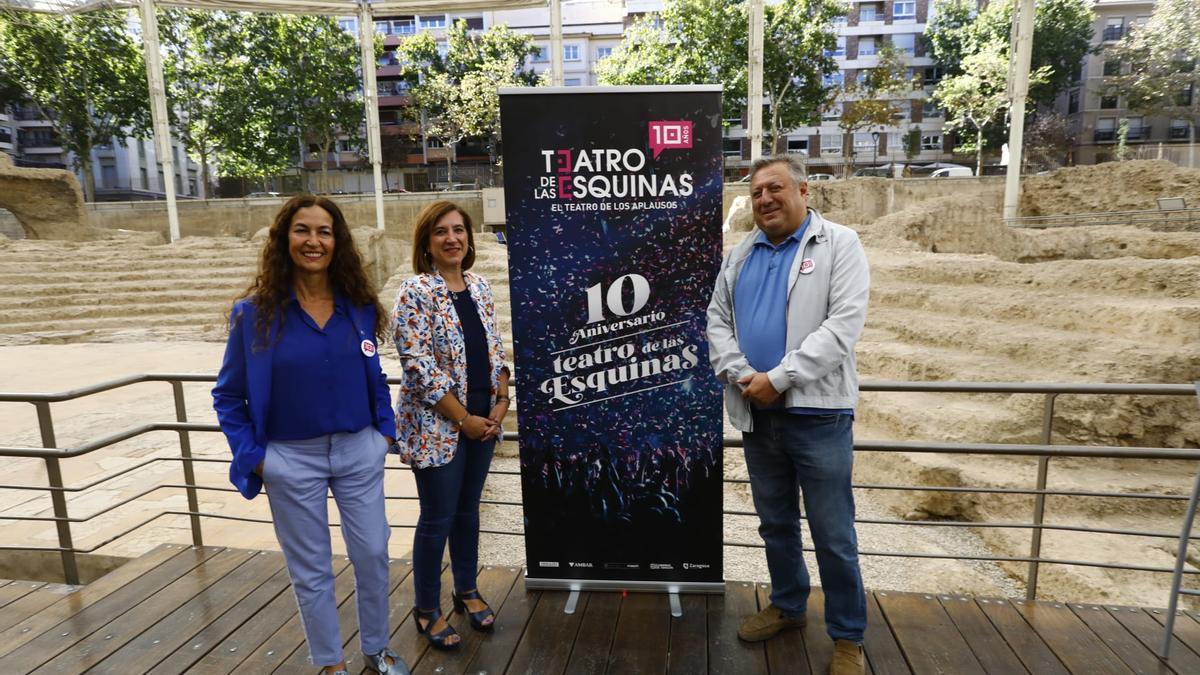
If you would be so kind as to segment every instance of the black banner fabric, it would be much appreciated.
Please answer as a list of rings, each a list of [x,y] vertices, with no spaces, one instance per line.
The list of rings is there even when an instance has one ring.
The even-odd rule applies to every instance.
[[[718,583],[722,581],[722,393],[709,365],[704,316],[720,262],[722,189],[721,104],[719,89],[675,87],[670,91],[623,88],[501,94],[503,154],[528,579]]]

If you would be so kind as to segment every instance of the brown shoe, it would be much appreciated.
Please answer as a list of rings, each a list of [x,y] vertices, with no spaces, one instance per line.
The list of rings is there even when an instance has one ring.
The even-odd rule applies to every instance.
[[[806,617],[789,618],[783,615],[780,609],[770,603],[765,609],[744,619],[738,631],[738,637],[742,640],[749,642],[756,642],[769,639],[784,630],[802,628],[807,624]]]
[[[865,671],[865,659],[862,645],[846,640],[836,640],[830,669],[830,675],[863,675]]]

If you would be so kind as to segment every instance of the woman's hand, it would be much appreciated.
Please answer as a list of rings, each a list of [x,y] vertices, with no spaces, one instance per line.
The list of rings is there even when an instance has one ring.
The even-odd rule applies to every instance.
[[[502,433],[501,425],[509,409],[509,400],[500,399],[493,407],[488,415],[488,419],[494,423],[495,427],[493,436],[499,440]]]
[[[470,440],[483,440],[495,433],[499,428],[498,424],[487,418],[474,415],[469,415],[461,424],[461,430]]]

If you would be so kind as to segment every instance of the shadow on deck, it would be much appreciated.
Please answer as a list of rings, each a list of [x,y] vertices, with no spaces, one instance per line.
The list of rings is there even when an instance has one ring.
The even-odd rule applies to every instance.
[[[281,553],[165,544],[83,588],[21,582],[0,582],[0,673],[312,673]],[[765,604],[769,588],[764,583],[728,582],[725,595],[683,595],[683,617],[671,618],[665,594],[583,593],[574,615],[563,614],[567,592],[526,590],[519,568],[485,566],[479,578],[480,590],[498,612],[495,632],[474,634],[458,614],[451,621],[465,637],[461,649],[448,653],[429,650],[409,624],[412,594],[411,563],[397,559],[392,564],[392,645],[418,673],[680,673],[804,674],[826,672],[832,649],[822,622],[823,596],[816,590],[810,600],[809,626],[754,646],[735,638],[739,619]],[[1200,673],[1200,619],[1189,612],[1179,618],[1170,665],[1164,664],[1152,652],[1161,635],[1165,610],[898,593],[878,591],[869,594],[870,623],[865,644],[871,673]],[[352,673],[364,670],[357,641],[353,575],[345,557],[334,559],[340,617]],[[449,608],[449,570],[443,576],[443,607]]]

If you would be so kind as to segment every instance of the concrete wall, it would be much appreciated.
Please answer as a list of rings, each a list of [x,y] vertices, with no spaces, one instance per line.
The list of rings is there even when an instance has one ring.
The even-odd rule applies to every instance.
[[[903,210],[922,201],[949,196],[973,195],[982,197],[1003,194],[1004,177],[958,178],[932,179],[928,178],[892,179],[866,177],[846,180],[814,181],[809,183],[811,205],[833,219],[855,224],[868,223],[888,214]],[[750,194],[749,182],[725,184],[722,217],[727,216],[734,197]]]
[[[191,200],[178,202],[181,236],[249,236],[269,225],[287,197],[271,198]],[[464,191],[446,194],[440,193],[389,194],[384,196],[385,221],[388,234],[406,239],[410,238],[415,217],[425,205],[435,200],[448,198],[463,207],[471,216],[477,227],[482,221],[482,200],[480,191]],[[156,231],[168,236],[166,203],[161,201],[147,202],[99,203],[88,204],[88,209],[93,225],[103,229],[122,229],[140,231]],[[375,227],[375,204],[373,195],[337,195],[332,198],[343,211],[351,228]]]

